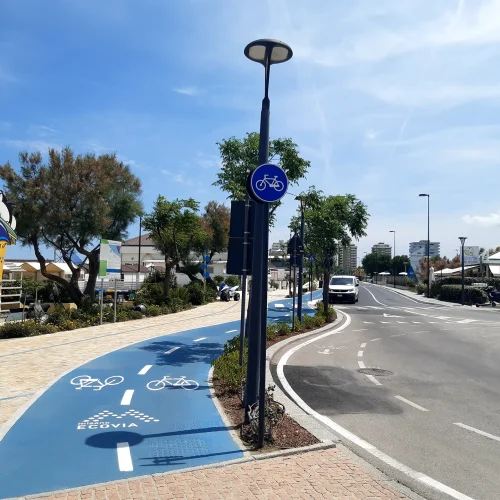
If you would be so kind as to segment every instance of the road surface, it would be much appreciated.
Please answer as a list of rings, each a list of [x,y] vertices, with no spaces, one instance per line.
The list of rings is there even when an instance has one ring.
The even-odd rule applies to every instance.
[[[338,306],[348,314],[349,325],[340,332],[309,343],[292,354],[283,367],[284,380],[307,405],[336,426],[346,444],[374,464],[428,498],[445,498],[497,500],[500,496],[500,315],[490,310],[423,303],[416,298],[408,298],[382,286],[361,284],[359,304]]]

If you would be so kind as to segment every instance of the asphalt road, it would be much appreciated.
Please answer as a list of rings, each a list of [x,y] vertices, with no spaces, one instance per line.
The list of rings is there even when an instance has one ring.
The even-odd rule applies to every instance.
[[[381,469],[428,498],[466,498],[498,500],[500,492],[500,315],[490,310],[423,303],[416,298],[410,299],[380,286],[361,284],[359,304],[337,306],[349,315],[351,322],[343,331],[304,346],[291,355],[283,369],[286,380],[302,400],[317,413],[327,417],[343,430],[342,440],[355,451]]]

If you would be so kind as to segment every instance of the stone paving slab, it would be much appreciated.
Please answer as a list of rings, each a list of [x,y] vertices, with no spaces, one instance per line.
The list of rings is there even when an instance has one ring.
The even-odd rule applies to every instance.
[[[99,485],[50,495],[23,497],[32,500],[36,499],[55,500],[113,500],[218,499],[284,499],[351,499],[367,500],[386,499],[407,499],[408,497],[392,488],[392,482],[368,473],[359,465],[353,462],[341,451],[335,448],[322,450],[267,459],[182,473],[149,475],[140,478]]]

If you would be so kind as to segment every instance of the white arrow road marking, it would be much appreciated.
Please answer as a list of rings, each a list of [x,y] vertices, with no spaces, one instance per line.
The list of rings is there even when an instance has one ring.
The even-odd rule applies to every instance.
[[[500,437],[493,435],[475,428],[462,423],[454,423],[454,425],[456,425],[468,430],[472,431],[489,438],[493,440],[500,441]]]
[[[165,354],[170,354],[174,352],[179,349],[180,349],[180,346],[175,346],[177,347],[174,347],[164,353]]]
[[[328,354],[330,353],[330,349],[324,349],[324,351],[318,351],[319,354]]]
[[[130,405],[134,392],[134,390],[126,390],[123,396],[120,404],[123,405]]]
[[[425,412],[429,411],[429,410],[401,396],[398,395],[394,396],[394,397],[407,404],[413,407]]]
[[[124,472],[128,472],[133,471],[133,467],[130,449],[128,442],[121,442],[117,444],[117,454],[119,470]]]
[[[137,373],[140,375],[145,375],[152,367],[152,365],[146,365]]]
[[[401,316],[386,314],[388,313],[384,313],[383,316],[387,318],[387,317],[402,318]]]

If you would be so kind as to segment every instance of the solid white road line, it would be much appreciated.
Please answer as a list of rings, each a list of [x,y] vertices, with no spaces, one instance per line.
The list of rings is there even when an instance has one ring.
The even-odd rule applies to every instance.
[[[376,385],[381,386],[382,386],[382,382],[381,384],[374,376],[370,375],[366,375],[367,378]]]
[[[365,348],[367,344],[366,343],[362,343],[360,346],[361,348]]]
[[[346,323],[340,327],[334,330],[304,342],[288,350],[280,360],[277,367],[277,375],[284,389],[291,397],[298,406],[321,422],[346,439],[354,443],[382,461],[410,477],[421,482],[458,500],[475,500],[470,497],[461,493],[434,479],[420,472],[413,470],[384,453],[371,444],[355,435],[326,416],[320,414],[314,410],[304,402],[292,388],[288,382],[284,374],[284,366],[293,354],[303,347],[318,340],[327,336],[336,334],[341,332],[350,324],[351,320],[350,316],[344,312],[346,319]]]
[[[358,359],[358,364],[360,369],[362,369],[366,368],[366,367],[363,361],[359,360]]]
[[[172,353],[181,348],[179,347],[181,346],[178,346],[174,347],[164,353],[164,354],[168,354],[167,355]]]
[[[394,397],[407,404],[422,411],[426,411],[425,412],[429,411],[429,410],[401,396],[398,395],[394,396]]]
[[[233,333],[239,331],[235,329],[227,331],[225,333],[229,334],[227,333]]]
[[[357,355],[358,357],[362,357],[363,355],[363,351],[359,350],[361,351],[358,351]]]
[[[134,390],[126,390],[123,396],[120,404],[123,405],[130,405],[134,392]]]
[[[146,365],[137,373],[140,375],[145,375],[152,367],[152,365]]]
[[[463,428],[471,431],[491,439],[500,442],[500,437],[491,434],[480,430],[462,423],[455,423],[453,424]]]
[[[371,342],[381,340],[381,338],[375,338],[370,340]]]
[[[203,337],[193,340],[193,342],[198,342],[206,339],[208,337]]]
[[[376,298],[372,292],[365,286],[361,287],[369,293],[375,301],[379,304],[383,306],[389,307],[387,305],[382,303],[378,300]]]
[[[128,442],[121,442],[117,444],[117,454],[119,470],[124,472],[128,472],[133,471],[133,465],[131,456],[130,449]]]

